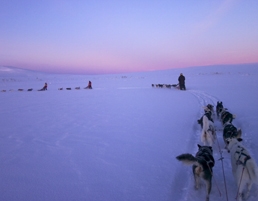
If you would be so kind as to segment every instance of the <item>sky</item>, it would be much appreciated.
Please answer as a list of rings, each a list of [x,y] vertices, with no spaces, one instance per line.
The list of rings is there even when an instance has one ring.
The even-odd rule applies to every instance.
[[[226,0],[206,1],[202,0],[192,1],[160,0],[136,0],[124,1],[112,0],[108,1],[100,0],[93,1],[78,0],[74,1],[62,0],[47,0],[43,1],[23,0],[0,0],[0,66],[12,66],[49,72],[64,73],[87,73],[92,74],[158,70],[194,66],[199,66],[220,64],[258,63],[258,2],[254,0]]]

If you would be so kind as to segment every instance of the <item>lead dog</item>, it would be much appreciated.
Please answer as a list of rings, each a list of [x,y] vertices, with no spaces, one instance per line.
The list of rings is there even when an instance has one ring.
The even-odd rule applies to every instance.
[[[214,113],[214,106],[210,104],[207,104],[207,106],[205,108],[209,109],[211,112],[213,117]]]
[[[199,119],[197,121],[199,125],[200,123],[201,127],[202,129],[203,127],[203,117],[206,116],[210,121],[214,122],[212,116],[213,116],[213,112],[212,111],[208,106],[208,104],[205,108],[204,106],[204,112],[205,112],[203,116]]]
[[[241,201],[248,198],[253,183],[258,183],[258,174],[257,167],[255,162],[251,157],[249,153],[240,143],[242,140],[240,137],[239,139],[233,138],[228,138],[227,141],[226,149],[230,152],[231,156],[231,160],[232,170],[234,177],[236,181],[238,190],[237,201]],[[246,191],[245,195],[244,193],[245,189]],[[247,189],[244,188],[246,188],[247,185]]]
[[[217,117],[219,117],[221,112],[222,112],[222,111],[224,107],[222,102],[217,101],[216,110]]]
[[[195,158],[192,154],[186,153],[188,154],[182,154],[176,157],[178,160],[186,164],[187,165],[192,165],[192,169],[194,177],[195,183],[195,188],[199,190],[200,181],[201,179],[205,182],[206,186],[206,201],[209,201],[209,196],[211,191],[212,185],[212,168],[214,167],[215,163],[213,156],[213,152],[212,147],[208,146],[202,146],[198,144],[198,151],[195,156]]]

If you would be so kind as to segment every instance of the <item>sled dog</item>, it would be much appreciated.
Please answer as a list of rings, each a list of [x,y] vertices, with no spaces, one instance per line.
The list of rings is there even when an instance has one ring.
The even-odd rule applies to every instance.
[[[237,200],[237,201],[241,201],[248,198],[253,183],[254,183],[258,184],[258,173],[256,164],[254,160],[253,160],[248,152],[240,143],[242,140],[241,138],[235,139],[237,138],[228,138],[227,141],[226,149],[230,152],[231,156],[231,162],[233,175],[236,181],[238,191]],[[247,190],[246,188],[247,185]]]
[[[195,188],[199,190],[200,180],[202,180],[205,182],[206,188],[206,201],[209,201],[209,196],[211,191],[212,185],[212,175],[213,177],[212,168],[214,167],[215,163],[213,156],[213,152],[212,147],[208,146],[202,146],[198,144],[198,151],[195,156],[195,158],[192,154],[186,153],[188,154],[182,154],[176,157],[178,160],[186,164],[187,165],[192,165],[192,169],[194,177],[195,183]]]
[[[221,114],[220,118],[223,125],[225,125],[227,123],[232,123],[233,119],[235,119],[235,115],[234,115],[231,113],[225,108],[223,108],[221,112]]]
[[[222,112],[222,111],[224,107],[223,108],[223,103],[218,101],[217,100],[216,111],[217,117],[219,117],[221,112]]]
[[[242,135],[242,131],[241,129],[237,129],[232,123],[227,123],[224,125],[223,132],[223,137],[225,144],[227,144],[226,139],[231,138],[240,138]]]
[[[211,112],[213,115],[214,113],[214,106],[210,104],[206,104],[208,105],[204,108],[208,108]]]
[[[214,140],[216,136],[216,134],[213,121],[211,121],[205,114],[202,118],[202,122],[203,128],[202,126],[201,140],[205,146],[206,145],[212,146],[214,142]]]
[[[199,125],[200,123],[201,127],[202,129],[203,127],[203,117],[206,116],[210,121],[214,122],[212,116],[212,112],[206,107],[204,108],[205,114],[198,120],[197,121]]]

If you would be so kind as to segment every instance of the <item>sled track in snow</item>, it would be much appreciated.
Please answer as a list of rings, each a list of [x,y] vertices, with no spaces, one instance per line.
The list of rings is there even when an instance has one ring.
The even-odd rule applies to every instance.
[[[224,148],[225,144],[223,138],[223,127],[220,120],[215,113],[213,119],[217,138],[213,146],[213,154],[215,161],[215,165],[213,169],[213,182],[212,180],[213,185],[212,190],[210,196],[210,200],[223,200],[227,201],[227,196],[229,201],[235,200],[237,191],[237,186],[234,179],[232,174],[231,161],[230,156]],[[212,104],[214,107],[214,112],[216,113],[216,107],[217,101],[221,101],[216,97],[202,91],[194,90],[189,90],[189,93],[196,97],[199,103],[200,107],[200,111],[199,118],[204,114],[204,109],[202,108],[208,104]],[[200,199],[203,199],[205,195],[204,190],[205,187],[203,185],[197,192],[194,190],[188,190],[194,188],[194,180],[192,176],[187,187],[187,191],[183,197],[183,200],[192,201]],[[257,200],[258,191],[256,187],[252,187],[251,191],[250,196],[247,200]],[[201,128],[199,125],[199,129],[195,130],[196,134],[196,139],[195,143],[201,143],[200,140]],[[252,150],[250,147],[248,142],[245,146],[252,154]],[[223,177],[223,170],[225,174],[225,183]],[[223,162],[224,170],[222,167],[222,163],[221,158],[223,158]],[[234,119],[233,124],[236,123]],[[221,150],[222,156],[220,153]]]
[[[212,200],[216,197],[220,200],[226,200],[226,194],[224,186],[223,175],[221,165],[221,161],[218,160],[221,158],[218,145],[222,148],[223,143],[222,142],[222,126],[220,121],[214,113],[213,120],[214,118],[214,124],[216,131],[217,139],[214,143],[213,148],[213,154],[215,161],[215,165],[213,169],[214,173],[213,184],[212,190],[210,196],[210,200]],[[198,120],[204,113],[204,106],[210,104],[214,106],[214,111],[216,114],[216,104],[219,99],[205,92],[197,90],[188,90],[188,92],[192,94],[197,100],[199,104],[199,112],[198,117],[196,120],[196,125]],[[191,168],[190,167],[188,173],[189,177],[189,181],[185,189],[187,189],[182,197],[182,200],[193,201],[200,199],[201,200],[205,200],[205,186],[206,185],[202,184],[200,190],[194,190],[194,181]],[[202,130],[200,125],[198,125],[196,130],[194,130],[195,135],[194,144],[198,144],[202,145],[201,138],[201,130]],[[221,196],[219,195],[221,191]],[[194,146],[195,148],[198,146]],[[195,154],[193,150],[193,154]]]
[[[193,90],[189,90],[190,93],[192,94],[198,99],[201,106],[207,106],[205,105],[210,104],[214,105],[214,109],[216,107],[217,101],[220,101],[217,98],[202,91]]]
[[[200,107],[198,118],[202,117],[204,114],[204,106],[206,106],[209,104],[213,105],[214,107],[214,112],[213,116],[214,122],[214,126],[217,132],[218,130],[222,131],[222,126],[219,119],[217,117],[215,113],[216,113],[216,105],[218,100],[219,102],[219,99],[213,96],[202,91],[193,90],[189,90],[189,91],[192,95],[196,97],[199,103]],[[197,139],[197,143],[200,143],[200,140],[201,128],[199,125],[199,129],[196,132]],[[196,118],[196,122],[197,124],[197,120]],[[220,133],[219,135],[221,135]]]

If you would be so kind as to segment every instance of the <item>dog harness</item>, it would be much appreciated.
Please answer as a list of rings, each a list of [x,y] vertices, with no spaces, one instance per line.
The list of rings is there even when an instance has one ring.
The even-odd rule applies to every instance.
[[[212,114],[210,110],[209,112],[205,112],[205,114],[204,114],[208,119],[214,123],[213,119],[212,118]]]
[[[199,163],[200,163],[204,166],[206,166],[206,165],[210,167],[211,169],[214,166],[215,162],[214,158],[213,157],[209,151],[207,150],[201,149],[203,150],[199,150],[196,155],[196,157]]]
[[[237,158],[236,156],[237,162],[236,160],[236,165],[241,165],[245,166],[247,161],[248,160],[252,158],[250,156],[244,148],[240,146],[238,146],[237,148],[237,152],[236,150],[235,154],[239,154]]]

